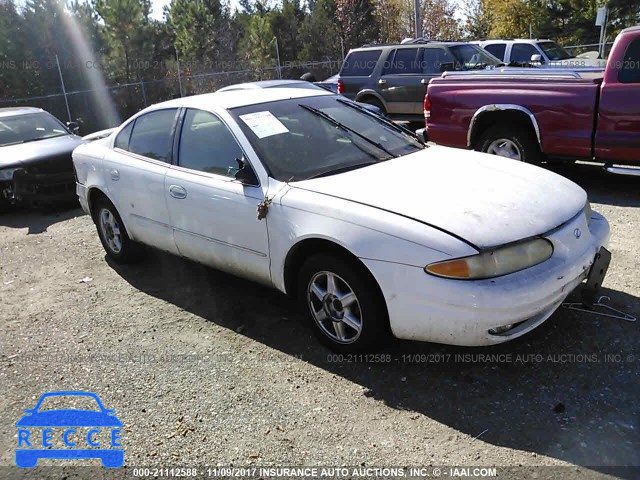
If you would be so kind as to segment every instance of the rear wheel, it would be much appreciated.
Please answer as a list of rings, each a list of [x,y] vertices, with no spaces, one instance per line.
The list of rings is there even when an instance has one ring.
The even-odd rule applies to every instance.
[[[385,116],[387,116],[387,112],[384,106],[381,101],[374,97],[366,97],[358,101],[361,103],[363,103],[377,107],[380,111],[380,115]]]
[[[101,242],[108,256],[118,263],[132,263],[140,259],[142,252],[142,246],[132,241],[129,237],[119,214],[113,204],[106,197],[102,197],[97,200],[94,208],[96,225]]]
[[[477,143],[476,149],[480,151],[528,163],[536,164],[540,162],[541,154],[537,140],[533,134],[526,129],[521,127],[512,127],[504,125],[496,125],[487,129],[481,136]]]
[[[343,353],[368,351],[376,349],[389,340],[390,332],[386,306],[375,281],[362,265],[345,257],[322,253],[311,256],[303,265],[299,274],[298,291],[301,307],[306,311],[311,324],[320,341],[335,351]]]

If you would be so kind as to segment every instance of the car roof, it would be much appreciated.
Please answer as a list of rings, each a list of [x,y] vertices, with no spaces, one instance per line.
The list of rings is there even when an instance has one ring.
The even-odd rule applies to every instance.
[[[253,89],[221,91],[210,93],[179,98],[157,104],[143,110],[143,112],[165,108],[178,108],[182,107],[204,109],[212,109],[216,107],[220,107],[228,109],[287,99],[311,97],[335,94],[323,89],[281,88],[270,88],[266,89],[257,88]]]
[[[34,107],[6,107],[4,108],[0,108],[0,118],[4,117],[20,115],[41,112],[45,111],[40,108]]]
[[[530,43],[545,42],[549,42],[554,41],[549,39],[542,39],[538,38],[534,39],[515,39],[512,38],[508,39],[493,39],[475,40],[470,43],[480,43],[484,44],[493,43],[504,43],[513,42]]]
[[[372,50],[386,49],[395,48],[422,48],[432,46],[448,46],[463,45],[470,44],[470,42],[446,41],[431,41],[424,43],[416,43],[394,44],[368,44],[361,47],[351,49],[349,53],[357,51]]]
[[[278,79],[274,80],[268,80],[235,84],[229,85],[217,90],[217,92],[224,92],[238,90],[246,90],[272,88],[308,88],[312,89],[319,88],[311,82],[305,80],[289,79]]]

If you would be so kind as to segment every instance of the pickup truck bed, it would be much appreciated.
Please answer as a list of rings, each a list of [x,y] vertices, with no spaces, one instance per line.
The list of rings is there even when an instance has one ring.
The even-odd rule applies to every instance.
[[[429,82],[424,107],[427,135],[429,140],[443,145],[480,150],[534,163],[544,159],[595,160],[610,165],[614,164],[640,166],[640,26],[623,30],[615,42],[605,69],[501,69],[473,72],[447,72]],[[615,173],[640,174],[640,170],[617,168]]]

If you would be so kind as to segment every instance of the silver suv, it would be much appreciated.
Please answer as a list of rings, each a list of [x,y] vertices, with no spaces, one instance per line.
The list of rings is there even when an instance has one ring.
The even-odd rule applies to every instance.
[[[593,67],[604,67],[606,60],[594,58],[572,56],[569,52],[552,40],[544,39],[498,39],[494,40],[472,41],[508,65],[519,66],[566,67],[570,68]]]
[[[374,105],[394,119],[423,122],[423,102],[429,80],[449,70],[471,70],[493,68],[502,64],[500,60],[476,45],[459,42],[439,42],[414,39],[414,43],[387,45],[368,45],[351,50],[343,63],[338,80],[338,92],[353,100]]]

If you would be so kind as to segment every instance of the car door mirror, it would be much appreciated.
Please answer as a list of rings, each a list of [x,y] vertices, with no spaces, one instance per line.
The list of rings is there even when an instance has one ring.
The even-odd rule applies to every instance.
[[[530,59],[531,61],[531,63],[543,63],[542,60],[542,56],[539,54],[533,54]]]
[[[78,134],[80,129],[80,127],[77,122],[71,121],[66,123],[67,128],[74,134]]]
[[[238,165],[238,169],[234,175],[234,178],[241,183],[245,185],[250,185],[255,186],[259,184],[258,179],[255,173],[251,167],[247,163],[244,159],[235,158]]]
[[[422,128],[415,131],[415,135],[420,142],[424,145],[426,145],[427,141],[426,128]]]
[[[443,73],[447,71],[450,71],[455,70],[455,63],[453,62],[449,62],[451,63],[441,63],[440,66],[440,72]]]

